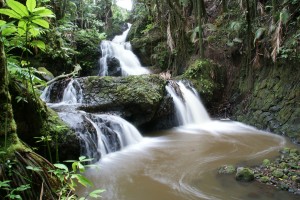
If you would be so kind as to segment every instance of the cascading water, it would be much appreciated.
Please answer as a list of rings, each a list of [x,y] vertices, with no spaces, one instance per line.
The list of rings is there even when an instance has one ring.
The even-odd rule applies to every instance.
[[[132,24],[128,24],[128,30],[124,31],[122,35],[118,35],[111,41],[103,40],[100,45],[102,53],[102,57],[100,59],[100,67],[99,74],[100,76],[115,75],[120,75],[125,76],[129,75],[133,75],[150,74],[149,70],[143,67],[140,62],[136,55],[131,51],[131,44],[128,42],[126,42],[126,38],[130,29],[131,25]],[[120,65],[118,66],[111,66],[112,61],[114,64],[112,65]],[[120,70],[117,70],[119,66]],[[113,67],[115,69],[109,69]],[[111,73],[110,71],[115,71]]]
[[[181,82],[170,81],[170,82],[166,87],[166,89],[173,99],[174,104],[176,109],[176,114],[179,125],[198,124],[200,124],[211,121],[209,116],[206,110],[200,100],[197,93],[196,92],[192,87],[190,89],[188,88]]]
[[[90,114],[83,111],[78,111],[76,106],[80,106],[84,102],[83,97],[83,92],[78,81],[76,79],[72,79],[66,86],[62,94],[60,94],[58,98],[54,98],[57,93],[52,94],[53,91],[58,90],[52,85],[46,88],[40,98],[49,104],[48,105],[57,111],[61,119],[67,123],[76,133],[81,140],[81,154],[94,159],[95,162],[105,155],[112,152],[118,151],[125,147],[139,142],[142,140],[142,136],[136,128],[128,122],[120,117],[112,115],[103,114],[99,115],[95,114]],[[53,98],[55,103],[53,103]]]
[[[103,114],[99,115],[93,114],[89,114],[82,111],[76,112],[62,112],[58,114],[64,122],[65,121],[78,135],[81,139],[81,154],[89,157],[98,160],[105,155],[109,153],[118,151],[122,149],[127,146],[140,142],[143,139],[139,132],[135,127],[125,120],[117,116]]]

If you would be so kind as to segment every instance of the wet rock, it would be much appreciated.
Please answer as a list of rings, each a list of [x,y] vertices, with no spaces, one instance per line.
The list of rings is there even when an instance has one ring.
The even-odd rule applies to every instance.
[[[269,166],[270,164],[270,160],[268,159],[264,159],[262,165],[265,166]]]
[[[274,171],[273,171],[272,175],[277,178],[282,178],[284,175],[283,171],[278,169]]]
[[[49,81],[53,79],[54,77],[54,75],[44,67],[40,67],[39,66],[38,71],[41,72],[38,76],[39,77],[46,81]]]
[[[96,113],[117,112],[123,118],[139,127],[147,127],[148,131],[151,131],[156,128],[151,126],[154,122],[159,120],[161,123],[159,128],[170,128],[162,125],[168,126],[170,124],[169,119],[173,117],[173,112],[169,109],[173,109],[167,101],[166,96],[167,94],[165,90],[166,81],[161,78],[157,75],[143,75],[139,76],[115,77],[106,76],[102,77],[97,76],[80,78],[76,79],[80,84],[82,88],[83,100],[84,105],[79,108],[87,112]]]
[[[259,180],[261,181],[259,182],[266,183],[270,181],[270,178],[266,176],[261,177]]]
[[[219,174],[233,174],[236,170],[236,168],[232,165],[224,165],[220,167],[218,171]]]
[[[235,176],[236,180],[245,182],[249,182],[254,180],[254,174],[253,170],[249,169],[250,168],[239,167],[238,169],[237,167],[237,172]]]
[[[122,71],[120,66],[120,62],[117,58],[113,57],[108,57],[107,60],[108,72],[108,76],[120,76],[122,75]]]

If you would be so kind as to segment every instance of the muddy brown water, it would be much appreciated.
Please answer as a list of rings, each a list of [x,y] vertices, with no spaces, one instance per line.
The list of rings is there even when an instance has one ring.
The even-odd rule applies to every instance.
[[[279,155],[278,151],[284,147],[294,147],[286,138],[269,133],[263,132],[237,122],[231,122],[213,121],[200,126],[193,125],[169,130],[156,133],[157,137],[149,138],[145,138],[139,144],[128,147],[122,151],[106,155],[102,160],[97,163],[97,167],[88,171],[85,175],[96,185],[92,188],[78,188],[78,195],[84,196],[94,189],[101,188],[106,190],[102,195],[101,199],[108,200],[196,200],[203,199],[226,200],[252,200],[256,199],[261,200],[290,200],[299,199],[299,196],[283,191],[278,190],[273,187],[256,182],[248,183],[237,182],[232,175],[218,175],[217,172],[220,166],[226,164],[233,164],[237,166],[254,165],[262,162],[263,159],[267,158],[271,159]]]

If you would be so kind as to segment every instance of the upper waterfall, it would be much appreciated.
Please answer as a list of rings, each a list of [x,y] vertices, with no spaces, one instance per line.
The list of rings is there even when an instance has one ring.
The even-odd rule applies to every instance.
[[[100,59],[100,66],[99,75],[102,76],[112,75],[115,76],[122,76],[133,75],[150,74],[149,70],[143,67],[140,62],[136,55],[131,51],[131,44],[128,42],[126,42],[126,39],[131,27],[131,24],[128,24],[128,28],[120,35],[115,36],[113,41],[103,40],[100,45],[102,53],[102,57]]]

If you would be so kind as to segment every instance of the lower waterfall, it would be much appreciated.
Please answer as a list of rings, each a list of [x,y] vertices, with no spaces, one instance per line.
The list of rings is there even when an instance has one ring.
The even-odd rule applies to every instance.
[[[65,122],[73,129],[80,139],[81,147],[81,154],[90,158],[94,158],[95,162],[105,155],[109,153],[118,151],[127,146],[137,143],[143,139],[139,131],[130,123],[118,116],[107,114],[91,114],[77,109],[83,102],[83,97],[82,90],[79,83],[73,78],[66,86],[62,94],[58,95],[59,97],[54,97],[58,89],[51,85],[45,89],[40,98],[46,102],[47,102],[48,106],[57,111],[61,119]]]
[[[199,124],[211,121],[211,120],[205,108],[201,102],[197,93],[191,86],[187,87],[180,81],[181,82],[170,81],[168,85],[167,84],[166,89],[173,99],[174,104],[176,109],[176,114],[177,120],[179,125],[198,124]]]

